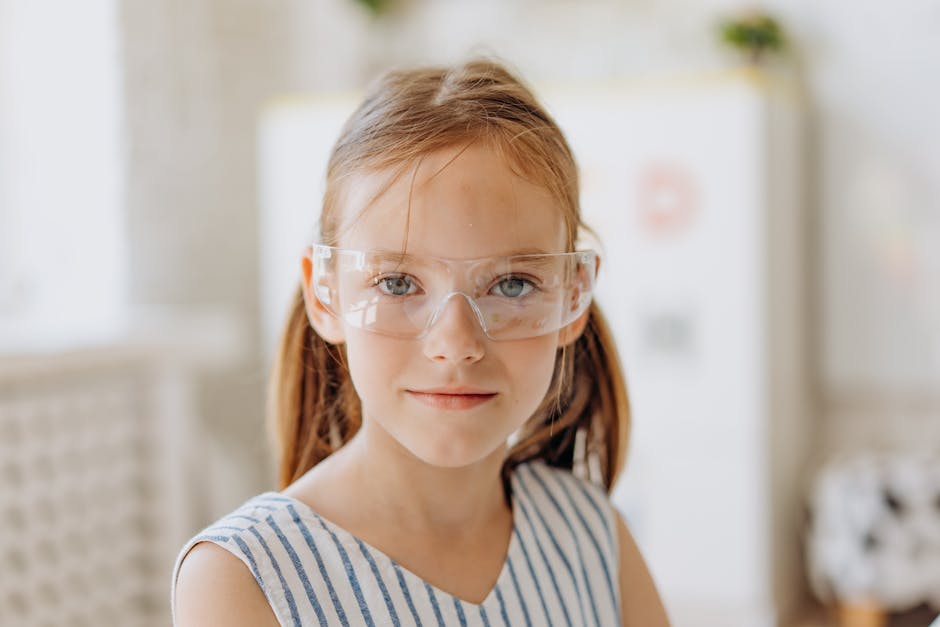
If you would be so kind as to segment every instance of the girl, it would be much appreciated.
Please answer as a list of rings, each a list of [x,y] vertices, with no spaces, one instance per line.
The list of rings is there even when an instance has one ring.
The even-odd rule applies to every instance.
[[[272,377],[270,420],[280,462],[280,491],[261,494],[198,534],[183,547],[174,569],[172,603],[176,625],[622,625],[657,627],[668,620],[638,548],[607,496],[623,465],[629,422],[627,398],[611,334],[591,296],[598,260],[595,253],[574,248],[581,229],[577,167],[561,131],[520,81],[495,62],[473,61],[461,66],[389,73],[375,84],[345,126],[331,156],[317,242],[302,256],[302,283],[293,304]]]

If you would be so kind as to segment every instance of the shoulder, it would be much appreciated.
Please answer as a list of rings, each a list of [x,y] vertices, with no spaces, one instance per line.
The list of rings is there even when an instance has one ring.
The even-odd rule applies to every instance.
[[[241,625],[278,624],[270,595],[278,596],[268,583],[270,571],[277,556],[268,550],[269,542],[291,513],[288,508],[289,501],[274,493],[267,493],[251,498],[235,510],[217,520],[198,533],[185,544],[176,561],[173,572],[171,595],[171,608],[175,625],[224,624]]]
[[[534,461],[521,464],[514,470],[514,487],[524,493],[524,498],[535,503],[543,503],[546,508],[566,512],[578,522],[604,546],[607,552],[612,553],[616,551],[616,534],[615,511],[605,490],[600,486],[584,478],[578,476],[569,470],[551,466],[541,461]]]
[[[516,469],[516,477],[523,484],[530,485],[534,483],[548,490],[563,494],[576,493],[590,500],[593,506],[600,507],[609,500],[607,493],[602,486],[580,476],[569,469],[552,466],[541,460],[536,460],[520,464]]]
[[[208,541],[195,544],[185,557],[178,570],[175,595],[174,624],[180,627],[211,624],[240,625],[280,625],[263,592],[245,564],[230,552]]]
[[[573,521],[578,521],[591,538],[590,543],[605,553],[611,566],[610,581],[618,589],[622,626],[627,627],[668,627],[669,622],[654,582],[644,559],[628,527],[603,487],[576,475],[569,470],[553,467],[541,461],[519,464],[514,475],[514,487],[525,492],[527,500],[547,503],[547,507],[568,512],[573,527],[578,527]]]
[[[535,485],[541,486],[543,490],[562,493],[584,493],[594,501],[603,502],[606,498],[606,492],[599,486],[586,479],[580,477],[568,469],[552,466],[541,460],[533,460],[518,465],[514,471],[515,481],[530,490]]]
[[[668,619],[660,597],[648,568],[633,537],[621,515],[615,513],[620,568],[619,579],[622,603],[622,623],[624,627],[669,627]]]

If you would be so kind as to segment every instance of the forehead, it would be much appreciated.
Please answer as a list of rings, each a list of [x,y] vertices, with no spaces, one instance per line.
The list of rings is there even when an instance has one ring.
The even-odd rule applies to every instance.
[[[366,172],[354,174],[346,180],[339,207],[341,223],[339,246],[347,248],[400,251],[406,243],[406,252],[452,258],[472,258],[521,252],[564,252],[566,240],[562,210],[549,191],[518,176],[498,152],[482,144],[472,144],[431,153],[389,183],[393,175],[388,172]]]

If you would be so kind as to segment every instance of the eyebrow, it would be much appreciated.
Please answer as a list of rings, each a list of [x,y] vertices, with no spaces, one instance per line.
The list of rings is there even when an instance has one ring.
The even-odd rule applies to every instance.
[[[567,251],[562,251],[553,253],[537,248],[530,248],[528,249],[519,249],[502,253],[494,256],[506,257],[511,256],[537,255],[556,254],[562,253]]]
[[[399,250],[370,249],[366,252],[377,256],[381,259],[392,260],[401,260],[405,259],[426,257],[451,261],[465,261],[482,260],[492,258],[526,256],[545,255],[564,254],[569,251],[554,252],[550,252],[537,248],[525,248],[501,252],[481,257],[475,257],[467,259],[463,259],[411,253],[404,253]]]
[[[526,248],[513,249],[473,258],[480,259],[490,257],[530,255],[561,254],[565,254],[572,251],[548,251],[541,248],[534,247]],[[389,255],[424,256],[437,257],[436,255],[428,255],[420,253],[407,252],[403,252],[399,249],[375,248],[360,249],[375,254]]]

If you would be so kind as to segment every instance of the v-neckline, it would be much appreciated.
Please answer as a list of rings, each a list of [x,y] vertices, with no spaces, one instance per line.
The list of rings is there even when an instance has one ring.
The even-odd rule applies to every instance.
[[[468,601],[438,587],[399,563],[385,552],[360,538],[338,524],[324,517],[303,501],[280,492],[270,491],[259,495],[258,499],[270,496],[289,501],[293,504],[302,518],[311,518],[319,522],[342,539],[364,546],[375,557],[389,563],[395,569],[401,572],[405,578],[412,580],[421,586],[433,590],[436,596],[441,595],[454,599],[467,606],[474,608],[482,607],[486,609],[498,602],[497,597],[500,589],[504,589],[510,584],[512,576],[510,561],[520,552],[520,511],[516,501],[518,492],[516,481],[517,475],[515,468],[510,476],[510,499],[512,511],[512,525],[509,543],[497,580],[480,603]]]

